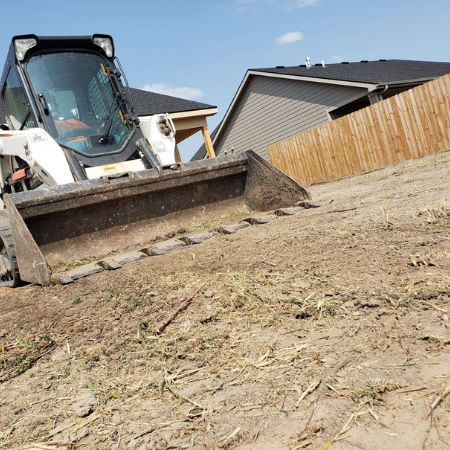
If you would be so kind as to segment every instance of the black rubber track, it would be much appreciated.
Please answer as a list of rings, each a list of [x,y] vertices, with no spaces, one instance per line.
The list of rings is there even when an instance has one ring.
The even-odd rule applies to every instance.
[[[0,252],[4,252],[5,248],[11,267],[11,274],[7,277],[10,279],[3,279],[6,277],[0,277],[0,287],[15,287],[20,285],[21,283],[18,266],[14,249],[13,241],[11,233],[10,225],[6,211],[2,211],[4,212],[0,212]]]

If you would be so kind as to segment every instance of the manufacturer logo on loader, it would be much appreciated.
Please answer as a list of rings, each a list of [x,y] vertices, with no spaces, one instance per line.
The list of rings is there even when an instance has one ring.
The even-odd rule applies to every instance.
[[[36,134],[32,134],[30,137],[32,143],[37,143],[46,141],[47,139],[46,135],[42,133],[34,133]]]

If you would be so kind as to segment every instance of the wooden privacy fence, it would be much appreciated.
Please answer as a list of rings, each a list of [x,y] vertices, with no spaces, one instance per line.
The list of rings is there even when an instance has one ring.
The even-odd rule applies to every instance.
[[[358,174],[380,168],[406,160],[418,158],[450,149],[450,74],[449,74],[365,108],[269,147],[268,151],[271,163],[303,185],[324,181],[335,180],[346,176]]]

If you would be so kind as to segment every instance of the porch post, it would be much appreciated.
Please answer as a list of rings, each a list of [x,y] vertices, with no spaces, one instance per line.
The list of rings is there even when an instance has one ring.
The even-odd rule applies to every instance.
[[[207,126],[202,126],[201,130],[202,130],[203,137],[205,144],[206,149],[208,156],[208,158],[212,158],[216,157],[215,153],[211,139]]]

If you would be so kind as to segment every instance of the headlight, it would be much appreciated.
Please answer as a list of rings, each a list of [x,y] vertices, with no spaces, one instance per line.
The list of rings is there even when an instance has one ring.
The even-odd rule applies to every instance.
[[[37,43],[36,39],[32,38],[28,38],[20,39],[21,38],[14,40],[14,45],[16,57],[18,61],[23,61],[27,52],[30,48],[34,47],[38,44]]]
[[[113,57],[114,52],[113,49],[113,45],[111,39],[106,37],[94,37],[93,42],[93,43],[101,48],[102,48],[106,55],[106,56],[110,58]]]

